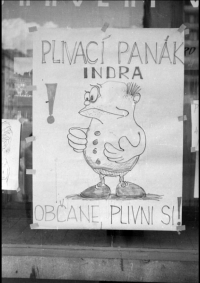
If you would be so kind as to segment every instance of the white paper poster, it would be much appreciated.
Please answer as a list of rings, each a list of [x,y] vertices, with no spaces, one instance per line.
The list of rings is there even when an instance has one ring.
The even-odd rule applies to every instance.
[[[17,190],[19,186],[19,163],[20,143],[20,135],[21,125],[19,121],[18,120],[4,119],[2,121],[2,190]]]
[[[199,151],[198,153],[199,149],[199,100],[194,100],[191,105],[191,110],[192,128],[192,152],[196,152],[196,156],[195,171],[194,190],[194,198],[198,198],[199,196]]]
[[[33,168],[36,172],[33,176],[33,221],[39,229],[86,229],[175,230],[182,222],[182,166],[183,144],[183,122],[178,117],[183,116],[184,56],[184,34],[175,29],[108,29],[104,32],[100,29],[41,29],[34,33],[33,68],[33,84],[37,88],[33,96],[33,134],[35,138],[33,145]]]
[[[191,105],[191,111],[192,127],[192,151],[198,151],[199,149],[199,100],[194,100],[192,104]]]

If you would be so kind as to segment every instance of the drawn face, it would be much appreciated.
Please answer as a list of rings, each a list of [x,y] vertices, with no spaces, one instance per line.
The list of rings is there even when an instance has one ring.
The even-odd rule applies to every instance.
[[[107,82],[102,85],[92,86],[91,90],[85,93],[85,100],[84,102],[85,106],[79,113],[84,116],[91,118],[95,118],[101,120],[103,117],[112,118],[110,117],[118,119],[121,118],[126,117],[133,112],[135,104],[131,96],[127,94],[127,86],[125,83],[115,82]]]
[[[100,96],[101,96],[100,92],[100,88],[99,86],[95,86],[89,91],[91,92],[85,92],[85,98],[84,96],[85,101],[84,102],[85,106],[91,105],[89,104],[91,103],[95,103]]]

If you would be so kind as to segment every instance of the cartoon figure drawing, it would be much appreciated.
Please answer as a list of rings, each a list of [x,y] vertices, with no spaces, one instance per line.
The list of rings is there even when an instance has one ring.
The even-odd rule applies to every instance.
[[[10,168],[9,166],[6,158],[2,159],[2,181],[8,182],[10,172]]]
[[[2,157],[2,182],[6,183],[7,184],[9,178],[10,172],[10,168],[7,159],[7,155],[9,154],[10,150],[11,141],[12,137],[12,130],[10,124],[6,121],[2,121]]]
[[[12,137],[12,130],[10,124],[6,121],[2,121],[2,150],[3,154],[5,154],[9,153],[10,149],[10,145]]]
[[[99,183],[88,188],[81,192],[80,196],[84,198],[107,198],[111,195],[111,191],[105,182],[105,177],[119,177],[119,183],[116,188],[116,196],[123,198],[142,198],[146,196],[145,190],[138,185],[124,180],[124,176],[134,168],[138,161],[141,154],[145,151],[146,145],[146,138],[144,130],[139,126],[135,120],[134,114],[136,106],[140,99],[140,87],[133,83],[127,83],[109,81],[102,84],[92,85],[90,90],[85,92],[84,108],[78,113],[90,119],[89,127],[85,129],[78,127],[69,129],[68,142],[75,152],[80,153],[82,152],[86,161],[91,168],[99,175],[100,181]]]

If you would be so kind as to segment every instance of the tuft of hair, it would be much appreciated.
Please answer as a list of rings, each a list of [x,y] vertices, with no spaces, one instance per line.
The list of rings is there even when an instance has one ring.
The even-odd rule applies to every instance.
[[[102,88],[102,84],[97,83],[96,85],[90,84],[90,86],[101,88]]]
[[[140,85],[139,87],[136,83],[130,82],[128,83],[127,84],[127,94],[133,97],[134,97],[137,93],[138,95],[141,90]]]

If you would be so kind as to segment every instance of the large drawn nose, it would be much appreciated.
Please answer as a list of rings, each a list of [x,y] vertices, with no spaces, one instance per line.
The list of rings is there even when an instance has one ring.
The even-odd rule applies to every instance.
[[[85,100],[84,105],[86,106],[90,105],[90,104],[89,100]]]

